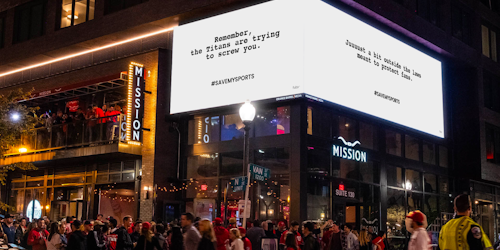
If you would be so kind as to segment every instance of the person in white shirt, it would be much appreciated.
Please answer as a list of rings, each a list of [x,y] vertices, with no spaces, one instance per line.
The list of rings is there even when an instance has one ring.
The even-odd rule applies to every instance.
[[[411,235],[410,241],[408,246],[408,250],[428,250],[432,249],[431,243],[430,239],[426,230],[427,224],[427,220],[425,214],[424,214],[418,210],[411,212],[406,216],[406,227],[408,231]]]
[[[229,237],[231,242],[230,243],[228,239],[226,242],[226,250],[244,250],[244,244],[242,240],[241,241],[241,236],[240,232],[238,228],[232,228],[229,233]]]
[[[359,241],[357,237],[353,232],[352,234],[352,225],[346,224],[344,227],[344,232],[346,235],[346,250],[359,250]]]
[[[60,226],[60,224],[56,222],[52,222],[50,225],[50,233],[46,241],[46,244],[47,250],[58,250],[65,249],[66,245],[61,235],[63,235],[65,230],[65,227]]]

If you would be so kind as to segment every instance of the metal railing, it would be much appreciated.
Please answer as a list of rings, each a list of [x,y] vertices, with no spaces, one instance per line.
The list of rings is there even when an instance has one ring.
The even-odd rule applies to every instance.
[[[15,155],[25,153],[33,153],[58,149],[66,148],[90,146],[108,143],[116,143],[121,140],[124,140],[124,132],[122,123],[125,122],[125,116],[122,114],[111,116],[82,120],[66,123],[56,125],[50,124],[50,120],[46,118],[45,122],[49,122],[49,124],[44,124],[40,127],[20,136],[19,143],[10,149],[7,155]]]

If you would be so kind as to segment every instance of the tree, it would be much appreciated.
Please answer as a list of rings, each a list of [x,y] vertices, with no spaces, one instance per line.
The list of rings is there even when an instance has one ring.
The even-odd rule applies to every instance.
[[[21,89],[17,89],[5,94],[0,94],[0,159],[5,159],[5,154],[19,143],[22,134],[26,134],[30,133],[38,122],[39,122],[40,118],[36,116],[36,111],[40,108],[36,107],[28,107],[20,102],[18,101],[27,99],[31,96],[31,91],[25,92]],[[9,171],[13,171],[17,169],[22,170],[35,170],[37,169],[32,163],[20,162],[7,165],[0,166],[0,181],[2,185],[5,185],[8,174]],[[15,209],[0,201],[0,209],[4,210]]]

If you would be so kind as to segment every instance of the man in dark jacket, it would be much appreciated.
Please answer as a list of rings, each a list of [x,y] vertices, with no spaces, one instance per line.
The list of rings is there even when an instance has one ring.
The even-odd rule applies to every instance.
[[[87,236],[83,234],[83,233],[80,229],[80,228],[82,224],[79,220],[75,220],[72,224],[72,232],[70,237],[68,241],[68,244],[67,249],[76,250],[87,250]]]
[[[261,239],[266,236],[264,229],[260,227],[260,223],[259,220],[255,220],[253,224],[253,227],[249,228],[247,231],[246,237],[249,239],[252,245],[252,250],[261,250]]]
[[[138,219],[134,224],[134,232],[131,233],[130,236],[133,243],[134,243],[138,242],[140,235],[141,237],[142,224],[142,220]]]
[[[13,218],[11,214],[6,214],[5,217],[4,221],[2,224],[2,228],[4,233],[7,235],[8,243],[16,243],[15,241],[16,233],[16,229],[14,225],[13,224]]]
[[[304,226],[303,235],[305,236],[304,243],[304,247],[301,249],[306,250],[320,250],[320,246],[318,241],[314,235],[313,236],[314,224],[311,222],[307,222]]]
[[[130,216],[125,216],[123,219],[123,226],[118,229],[114,232],[117,234],[117,245],[116,250],[131,250],[135,247],[135,243],[133,243],[127,231],[130,227],[132,222],[132,217]]]

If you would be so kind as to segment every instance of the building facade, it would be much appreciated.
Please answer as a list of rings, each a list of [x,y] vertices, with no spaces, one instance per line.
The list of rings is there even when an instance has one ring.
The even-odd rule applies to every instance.
[[[105,119],[90,118],[52,126],[41,125],[34,135],[26,136],[0,164],[24,161],[34,162],[38,171],[12,173],[6,186],[2,186],[2,201],[17,208],[12,213],[32,217],[36,216],[93,218],[99,213],[116,217],[131,213],[134,218],[172,220],[187,210],[202,218],[231,217],[243,218],[244,190],[234,189],[230,181],[246,174],[243,145],[244,129],[238,111],[251,89],[228,91],[226,104],[216,105],[211,95],[193,88],[190,95],[178,95],[178,59],[183,47],[175,43],[176,35],[190,36],[187,27],[211,22],[222,16],[230,17],[230,23],[239,23],[234,13],[264,6],[278,1],[135,1],[50,1],[5,1],[0,7],[0,91],[4,93],[16,88],[34,89],[33,96],[26,104],[40,107],[40,111],[55,117],[58,111],[76,117],[78,108],[84,112],[92,105],[119,108],[121,112],[112,114]],[[496,38],[500,21],[498,1],[402,0],[367,1],[323,1],[341,13],[369,25],[370,29],[351,29],[352,35],[377,30],[410,47],[439,61],[441,66],[443,131],[440,136],[343,104],[330,100],[323,100],[305,91],[251,100],[258,109],[250,130],[250,162],[269,169],[272,174],[265,180],[251,180],[246,217],[252,219],[293,221],[332,219],[357,226],[372,226],[378,230],[387,230],[390,243],[397,248],[406,244],[404,221],[406,212],[419,209],[426,214],[434,232],[453,215],[453,196],[465,192],[472,195],[474,206],[473,216],[484,228],[492,240],[498,238],[500,217],[498,153],[500,95],[497,86],[500,76]],[[136,65],[143,65],[143,82],[140,101],[144,109],[136,120],[141,123],[134,129],[130,87],[134,82]],[[269,30],[259,42],[262,47],[287,39],[288,25],[281,30]],[[183,66],[185,76],[199,77],[203,73],[201,61]],[[296,16],[311,21],[317,17],[293,9],[290,23],[302,27]],[[299,72],[299,68],[274,64],[265,72]],[[339,24],[327,23],[322,25],[312,25],[304,29],[312,34],[322,28],[326,31]],[[432,100],[430,93],[416,97],[423,111]],[[218,48],[193,47],[191,58],[199,55]],[[213,53],[236,65],[238,55]],[[318,44],[318,54],[327,53],[328,44]],[[279,84],[294,80],[294,73],[283,77]],[[215,42],[231,39],[214,32]],[[191,34],[193,40],[205,38],[207,33]],[[309,59],[293,59],[289,52],[282,57],[309,63]],[[380,93],[379,97],[396,102],[396,98]],[[264,17],[253,22],[273,25]],[[312,79],[303,83],[310,86],[323,79]],[[406,113],[407,117],[418,117],[417,110]],[[134,141],[133,129],[143,137]],[[373,77],[374,84],[387,79]],[[376,60],[357,56],[359,60]]]

